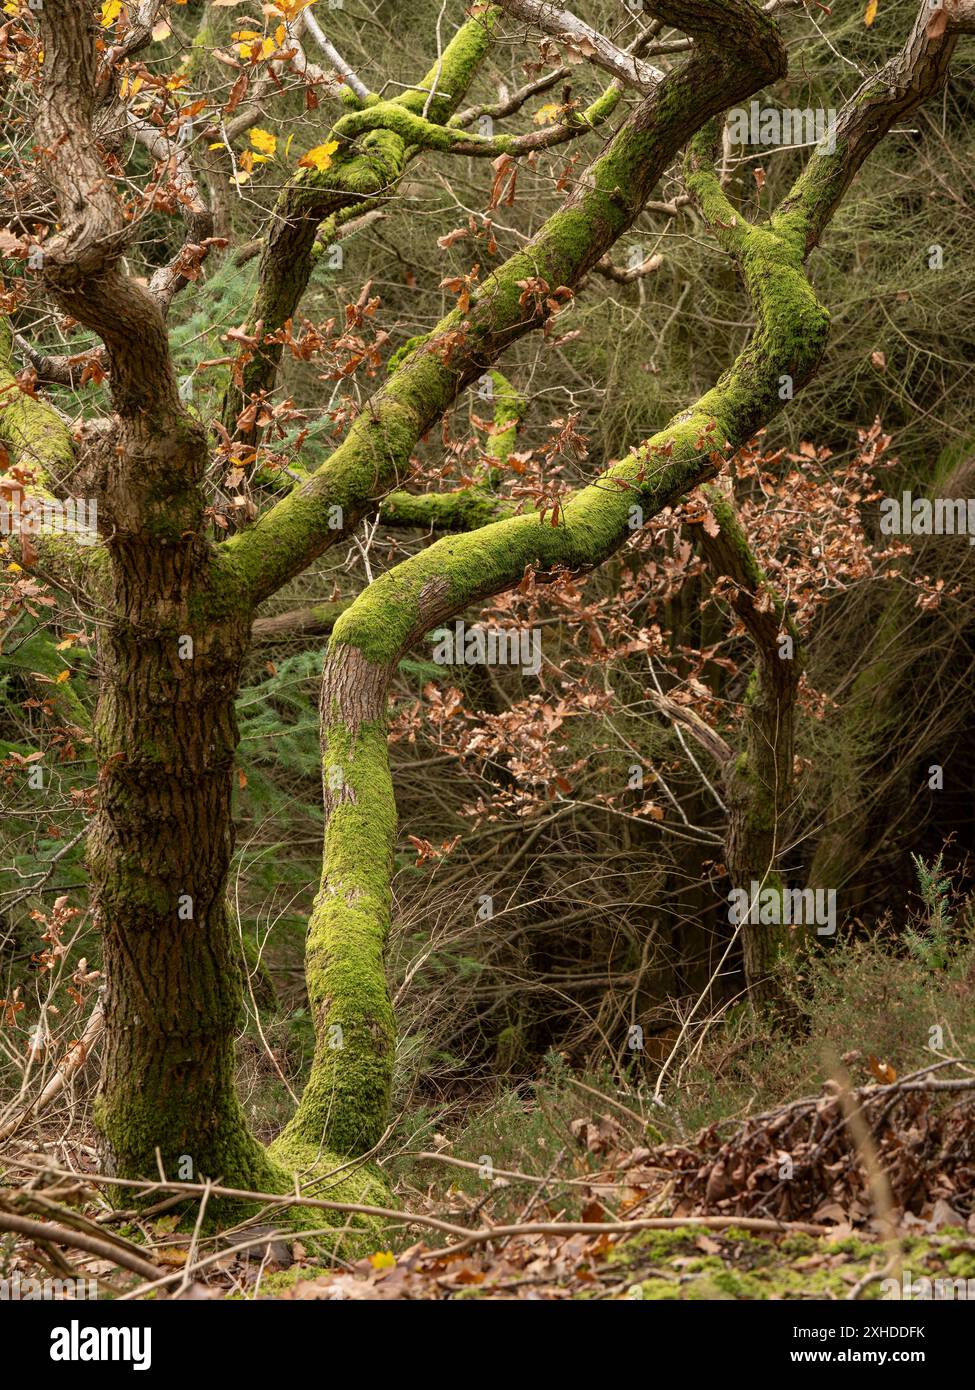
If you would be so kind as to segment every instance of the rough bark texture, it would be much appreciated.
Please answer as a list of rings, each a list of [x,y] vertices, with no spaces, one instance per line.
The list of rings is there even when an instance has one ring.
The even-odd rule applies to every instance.
[[[231,794],[237,734],[234,700],[246,629],[239,618],[205,622],[203,596],[214,588],[214,569],[192,541],[148,555],[145,544],[112,545],[112,592],[116,612],[125,616],[100,629],[99,657],[104,671],[95,724],[95,749],[100,767],[98,809],[87,849],[94,904],[103,939],[108,1027],[97,1113],[119,1171],[149,1176],[157,1171],[156,1149],[170,1177],[183,1155],[192,1158],[194,1175],[234,1174],[254,1186],[269,1175],[260,1150],[247,1133],[235,1096],[233,1044],[241,1010],[239,969],[225,909],[226,878],[232,847]]]

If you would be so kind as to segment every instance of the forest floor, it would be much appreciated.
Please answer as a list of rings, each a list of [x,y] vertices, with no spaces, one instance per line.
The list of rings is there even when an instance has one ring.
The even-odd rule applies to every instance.
[[[803,1233],[769,1236],[734,1228],[713,1232],[689,1226],[613,1238],[594,1227],[594,1235],[512,1237],[490,1252],[480,1249],[442,1255],[418,1245],[396,1257],[377,1255],[359,1262],[348,1271],[265,1277],[263,1295],[290,1299],[429,1300],[452,1299],[840,1300],[890,1298],[896,1289],[919,1288],[919,1296],[965,1297],[969,1288],[975,1293],[975,1237],[946,1230],[929,1238],[907,1237],[901,1245],[902,1269],[895,1278],[888,1247],[858,1235],[814,1237]]]
[[[473,1163],[455,1171],[500,1193],[503,1203],[498,1211],[472,1184],[450,1187],[454,1207],[470,1204],[467,1218],[478,1234],[437,1249],[423,1243],[373,1253],[341,1271],[280,1270],[256,1281],[253,1294],[294,1299],[478,1299],[817,1300],[975,1297],[975,1108],[970,1104],[975,1083],[966,1064],[938,1063],[923,1073],[847,1089],[830,1080],[819,1095],[789,1102],[730,1127],[712,1124],[686,1142],[627,1147],[627,1115],[599,1114],[570,1123],[575,1149],[559,1153],[560,1182],[513,1171],[472,1173]],[[427,1167],[457,1162],[446,1153],[428,1155]],[[422,1208],[415,1190],[410,1208]]]
[[[98,1281],[100,1297],[132,1294],[190,1299],[371,1300],[845,1300],[975,1298],[975,1081],[967,1062],[938,1062],[920,1074],[844,1090],[828,1081],[819,1096],[796,1099],[732,1125],[713,1123],[685,1141],[634,1145],[627,1111],[580,1116],[568,1124],[568,1140],[539,1174],[456,1158],[443,1135],[439,1149],[414,1155],[397,1185],[383,1243],[359,1230],[331,1256],[284,1226],[246,1222],[220,1235],[196,1226],[192,1211],[159,1213],[113,1212],[106,1189],[97,1185],[90,1147],[61,1155],[77,1179],[68,1183],[65,1168],[12,1183],[0,1211],[45,1217],[120,1244],[150,1262],[158,1277],[146,1278],[63,1240],[57,1254],[47,1242],[0,1235],[0,1276],[22,1280],[66,1273]],[[644,1126],[645,1138],[660,1140],[652,1126]]]
[[[428,1100],[404,1092],[380,1160],[390,1194],[381,1225],[350,1208],[321,1222],[348,1221],[338,1246],[317,1244],[268,1208],[215,1226],[212,1217],[220,1187],[152,1185],[137,1210],[127,1189],[99,1176],[97,1137],[83,1092],[47,1111],[6,1140],[0,1161],[0,1283],[66,1277],[98,1280],[98,1295],[193,1299],[450,1299],[843,1300],[975,1298],[975,1034],[972,1029],[975,964],[970,948],[935,978],[912,962],[854,953],[829,990],[810,994],[808,1027],[772,1034],[744,1012],[735,1026],[721,1026],[667,1087],[617,1072],[576,1072],[559,1056],[549,1058],[534,1078]],[[933,1051],[931,1019],[938,1019],[953,1051]],[[252,1101],[271,1099],[244,1068]],[[313,1198],[334,1198],[326,1179]]]

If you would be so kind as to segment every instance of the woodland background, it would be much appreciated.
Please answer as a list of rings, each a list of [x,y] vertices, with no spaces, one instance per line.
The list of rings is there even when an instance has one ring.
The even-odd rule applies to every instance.
[[[972,864],[975,770],[975,553],[964,536],[892,545],[878,530],[880,495],[972,495],[975,391],[975,68],[959,58],[943,95],[887,138],[867,162],[810,262],[810,279],[833,317],[828,355],[817,376],[734,465],[740,516],[770,580],[788,597],[803,636],[805,668],[786,859],[792,879],[837,889],[840,927],[799,959],[787,983],[788,1013],[772,1022],[745,1002],[740,954],[728,947],[722,813],[703,751],[657,708],[663,691],[725,734],[736,729],[751,667],[749,641],[705,570],[695,536],[705,514],[695,500],[655,521],[598,571],[500,598],[482,620],[542,628],[542,673],[434,665],[428,640],[401,662],[394,688],[393,774],[400,822],[390,974],[400,1034],[387,1170],[411,1210],[514,1219],[537,1207],[578,1218],[594,1198],[581,1180],[627,1154],[639,1169],[705,1127],[714,1148],[735,1123],[815,1093],[842,1057],[856,1086],[908,1074],[940,1055],[975,1056]],[[249,1016],[239,1041],[240,1093],[257,1136],[269,1139],[285,1120],[311,1056],[301,951],[322,857],[321,771],[317,707],[324,633],[370,577],[428,543],[424,531],[368,525],[275,598],[259,622],[239,702],[238,840],[232,886]],[[753,318],[733,268],[689,203],[676,166],[602,272],[592,272],[549,336],[518,341],[499,364],[522,418],[502,486],[552,501],[639,442],[711,384],[746,341]],[[20,1094],[26,1057],[38,1077],[82,1030],[98,985],[99,946],[87,923],[83,836],[95,780],[88,748],[94,693],[93,621],[40,581],[28,612],[0,595],[0,1101]],[[315,325],[370,304],[345,362],[284,354],[278,455],[314,466],[367,399],[391,354],[455,304],[463,277],[515,250],[561,202],[560,184],[603,143],[598,131],[520,165],[515,192],[486,213],[489,163],[429,152],[412,164],[397,198],[322,256],[300,314]],[[296,155],[320,141],[324,117],[297,91],[275,97],[249,146],[259,158],[235,184],[214,151],[207,180],[229,248],[212,254],[169,314],[178,369],[203,420],[218,411],[230,332],[247,318],[257,261],[247,254]],[[787,26],[791,75],[773,94],[780,106],[833,108],[899,45],[915,14],[914,0],[884,0],[868,26],[861,1],[840,0]],[[330,36],[368,86],[424,72],[438,27],[452,33],[438,0],[348,0],[327,16]],[[154,46],[203,92],[228,84],[218,57],[259,7],[190,4],[169,11],[169,33]],[[461,479],[490,443],[491,401],[471,390],[418,453],[428,479]],[[939,1199],[968,1219],[971,1136],[941,1173],[945,1118],[914,1118],[937,1135],[923,1182],[915,1171],[894,1194],[925,1223]],[[767,148],[731,152],[726,174],[745,215],[758,219],[791,185],[808,151]],[[487,105],[544,70],[546,54],[509,19],[467,98]],[[82,1163],[91,1138],[83,1088],[49,1112],[33,1138],[57,1158]],[[566,100],[592,101],[604,84],[584,62],[515,117],[514,129],[540,128]],[[91,340],[45,305],[25,303],[17,324],[43,350],[80,352]],[[163,209],[147,218],[128,268],[148,276],[178,250],[183,228]],[[820,1191],[791,1216],[856,1226],[865,1186]],[[69,417],[106,410],[100,382],[49,393]],[[214,526],[232,530],[249,501],[214,471]],[[56,779],[39,814],[24,783],[24,764],[42,747]],[[689,1254],[738,1267],[748,1261],[722,1238]],[[586,18],[615,33],[621,6],[593,0]],[[497,1170],[543,1176],[545,1185],[483,1180],[485,1156]],[[310,608],[306,631],[273,619]],[[809,1272],[805,1288],[833,1278],[830,1262]],[[472,1171],[416,1155],[434,1152],[472,1164]],[[493,917],[477,918],[476,895],[492,896]],[[629,1184],[637,1208],[650,1179]]]

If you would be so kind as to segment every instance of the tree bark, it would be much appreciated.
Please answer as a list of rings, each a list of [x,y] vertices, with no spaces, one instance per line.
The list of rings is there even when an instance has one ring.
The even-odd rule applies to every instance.
[[[227,876],[233,844],[232,785],[238,735],[234,699],[249,624],[235,604],[216,622],[212,616],[214,591],[221,588],[219,566],[194,538],[180,548],[123,543],[112,548],[114,621],[100,629],[99,655],[103,673],[95,725],[95,749],[100,767],[98,808],[87,848],[94,907],[103,940],[107,1027],[96,1115],[107,1141],[110,1170],[141,1177],[157,1176],[160,1164],[168,1177],[219,1177],[259,1188],[271,1175],[264,1153],[248,1132],[235,1092],[234,1042],[241,1010],[241,977],[225,905]]]

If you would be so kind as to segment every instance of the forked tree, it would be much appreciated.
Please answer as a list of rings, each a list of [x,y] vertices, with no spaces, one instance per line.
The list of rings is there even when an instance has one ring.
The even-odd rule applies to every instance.
[[[725,463],[800,392],[827,352],[830,320],[804,269],[859,168],[893,125],[942,89],[959,37],[975,30],[974,0],[923,0],[904,48],[848,97],[831,141],[813,148],[795,185],[760,225],[745,220],[716,169],[723,115],[787,75],[780,25],[790,5],[739,0],[647,0],[627,51],[569,11],[531,0],[472,5],[442,49],[432,34],[429,73],[396,72],[393,97],[368,90],[311,17],[284,3],[240,70],[225,107],[200,113],[190,96],[146,88],[140,57],[162,12],[161,2],[95,7],[90,0],[46,0],[8,9],[3,31],[9,107],[36,111],[32,167],[9,176],[2,251],[18,274],[5,288],[4,391],[0,425],[23,510],[68,493],[81,476],[97,499],[101,543],[89,549],[45,533],[20,538],[21,559],[98,614],[99,695],[93,736],[100,775],[87,849],[91,902],[105,952],[104,1043],[96,1113],[110,1165],[125,1177],[153,1177],[190,1156],[194,1172],[245,1190],[276,1191],[372,1150],[386,1127],[396,1029],[384,974],[396,817],[387,745],[387,687],[400,659],[429,631],[533,576],[600,567],[645,522],[706,484],[715,517],[705,545],[712,574],[732,576],[736,609],[755,645],[755,671],[738,748],[727,748],[727,864],[734,884],[778,882],[776,823],[789,792],[797,662],[783,662],[778,646],[790,618],[762,576],[720,477]],[[555,504],[520,510],[483,475],[449,491],[411,488],[417,443],[517,339],[544,331],[636,219],[666,171],[681,158],[688,195],[747,286],[755,322],[748,345],[706,392],[619,461]],[[262,604],[377,514],[381,525],[432,527],[442,538],[375,578],[340,616],[328,641],[320,694],[325,828],[321,884],[308,927],[306,973],[317,1043],[311,1074],[291,1121],[268,1150],[251,1136],[234,1089],[234,1041],[242,999],[227,905],[239,674]],[[392,220],[409,166],[428,152],[482,160],[486,190],[512,177],[519,160],[602,127],[604,146],[568,187],[563,205],[518,252],[462,292],[456,308],[392,356],[386,376],[323,464],[275,477],[256,516],[226,535],[212,525],[209,465],[228,440],[256,480],[275,407],[280,361],[318,255],[350,222],[381,208]],[[181,398],[166,319],[176,294],[207,295],[200,262],[224,252],[225,219],[209,194],[227,181],[226,159],[281,73],[313,69],[312,50],[333,109],[317,144],[281,191],[259,247],[258,289],[249,322],[235,333],[235,359],[220,412],[204,420]],[[550,126],[518,130],[521,109],[540,81],[491,108],[504,133],[480,134],[464,98],[491,43],[540,31],[607,73],[606,92],[585,111],[571,106]],[[180,253],[145,282],[129,274],[125,256],[147,206],[134,197],[124,157],[135,141],[154,160],[153,197],[187,223]],[[22,336],[16,285],[29,284],[101,341],[79,359],[50,357]],[[67,423],[43,388],[80,379],[106,381],[111,417]],[[780,942],[772,930],[745,934],[746,970],[757,997]],[[498,434],[511,424],[512,399],[500,391]],[[379,1192],[365,1167],[356,1190]]]

